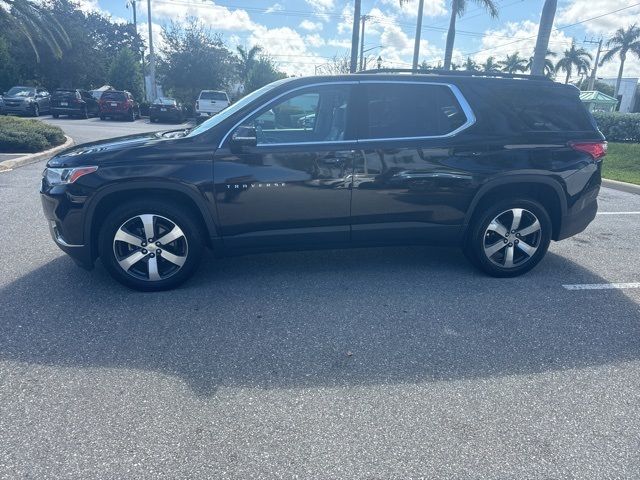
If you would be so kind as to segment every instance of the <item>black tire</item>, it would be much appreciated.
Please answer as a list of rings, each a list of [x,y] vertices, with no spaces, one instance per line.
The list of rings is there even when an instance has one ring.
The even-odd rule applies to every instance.
[[[33,109],[32,112],[32,116],[35,117],[39,117],[40,113],[39,106],[37,103],[34,103]]]
[[[127,116],[127,120],[131,122],[134,122],[136,119],[135,112],[132,108],[128,113]]]
[[[103,115],[99,115],[100,120],[104,121],[106,117]]]
[[[204,236],[194,215],[187,210],[159,200],[147,201],[141,200],[121,205],[113,210],[104,221],[98,239],[100,257],[102,262],[114,279],[132,289],[143,291],[158,291],[172,289],[186,281],[195,271],[200,262],[204,244],[203,240]],[[179,239],[157,247],[153,244],[153,249],[164,249],[156,258],[149,247],[138,246],[133,247],[127,242],[115,242],[115,236],[123,226],[129,232],[134,233],[131,226],[138,227],[136,237],[142,240],[142,222],[134,217],[145,214],[154,216],[154,237],[152,243],[159,239],[155,236],[161,237],[171,230],[172,223],[181,230],[183,235]],[[120,254],[120,260],[128,258],[128,254],[147,255],[126,271],[120,265],[116,256]],[[154,280],[149,279],[151,257],[154,257],[161,278]],[[186,259],[180,268],[161,255],[171,253]]]
[[[86,107],[82,110],[81,114],[81,118],[84,119],[89,119],[89,113],[87,108]]]
[[[155,123],[157,121],[154,117],[150,117],[150,123]]]
[[[52,114],[52,116],[54,119],[58,119],[59,118],[59,114]]]
[[[546,254],[551,240],[552,224],[549,214],[542,204],[532,199],[522,198],[512,198],[484,204],[476,214],[470,224],[464,247],[464,253],[475,266],[490,276],[499,277],[513,277],[524,274],[536,266]],[[514,234],[512,227],[516,212],[521,210],[522,219]],[[506,226],[505,234],[499,234],[496,230],[502,230]],[[499,250],[488,256],[493,251],[492,247]],[[535,219],[539,228],[536,229]]]

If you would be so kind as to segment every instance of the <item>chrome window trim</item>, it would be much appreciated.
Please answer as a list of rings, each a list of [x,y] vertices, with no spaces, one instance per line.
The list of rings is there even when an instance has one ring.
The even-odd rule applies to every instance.
[[[221,148],[231,133],[245,121],[253,115],[282,97],[299,90],[320,86],[333,85],[378,84],[387,84],[391,83],[406,84],[429,85],[443,86],[449,88],[461,107],[467,119],[465,123],[453,131],[443,135],[404,137],[395,137],[331,141],[299,142],[265,144],[257,145],[261,148],[306,145],[341,144],[355,144],[386,141],[417,140],[440,139],[444,139],[453,137],[465,130],[469,128],[476,123],[476,117],[471,107],[462,93],[456,85],[442,82],[429,82],[401,80],[361,80],[357,81],[320,82],[297,87],[282,93],[271,99],[268,103],[264,104],[247,114],[230,129],[226,132],[219,144],[217,148]]]

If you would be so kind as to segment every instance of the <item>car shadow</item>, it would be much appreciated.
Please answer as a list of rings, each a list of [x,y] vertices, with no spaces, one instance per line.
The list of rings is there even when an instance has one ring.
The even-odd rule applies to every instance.
[[[491,279],[471,269],[456,249],[410,247],[398,248],[283,253],[222,259],[205,258],[197,276],[182,288],[169,292],[146,294],[128,290],[112,281],[100,265],[92,273],[79,269],[63,255],[0,289],[3,312],[0,322],[0,359],[66,367],[142,369],[180,377],[199,395],[211,395],[220,387],[293,388],[424,382],[528,374],[637,360],[640,353],[640,315],[639,306],[619,291],[569,291],[562,288],[562,283],[596,283],[605,281],[566,258],[551,253],[537,269],[517,279]]]

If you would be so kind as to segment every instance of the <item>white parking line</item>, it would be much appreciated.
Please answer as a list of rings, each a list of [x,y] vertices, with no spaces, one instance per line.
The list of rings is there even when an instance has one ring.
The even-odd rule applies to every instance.
[[[640,282],[633,282],[629,283],[614,283],[592,284],[583,284],[563,285],[564,288],[568,290],[591,290],[614,289],[629,289],[640,288]]]
[[[627,212],[597,212],[598,215],[640,215],[640,211],[629,211]]]

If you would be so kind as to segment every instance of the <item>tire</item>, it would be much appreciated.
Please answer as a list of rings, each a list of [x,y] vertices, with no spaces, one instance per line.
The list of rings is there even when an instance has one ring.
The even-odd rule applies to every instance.
[[[87,108],[84,108],[81,113],[81,117],[79,118],[85,119],[89,119],[89,113]]]
[[[143,291],[158,291],[172,289],[186,281],[195,271],[199,264],[203,249],[203,234],[195,217],[187,210],[159,200],[147,201],[141,200],[121,205],[113,210],[104,221],[99,234],[98,244],[101,261],[114,279],[132,289]],[[172,232],[180,236],[162,245],[153,245],[154,252],[147,247],[148,239],[141,238],[149,233],[153,229],[152,243]],[[147,219],[147,228],[143,228],[143,219]]]
[[[106,117],[103,115],[99,115],[100,120],[104,121]]]
[[[524,274],[536,266],[546,254],[551,240],[552,224],[549,214],[543,206],[535,200],[523,198],[512,198],[497,201],[482,208],[474,217],[469,228],[464,248],[465,255],[475,266],[490,276],[499,277],[513,277]],[[515,219],[520,214],[520,220]]]
[[[157,121],[154,117],[150,117],[150,123],[155,123]]]
[[[132,108],[128,113],[127,116],[127,120],[131,122],[134,122],[136,119],[135,112]]]
[[[54,119],[58,119],[59,118],[59,114],[52,114],[52,116]]]
[[[33,107],[32,116],[35,117],[39,117],[40,113],[39,106],[36,102]]]

